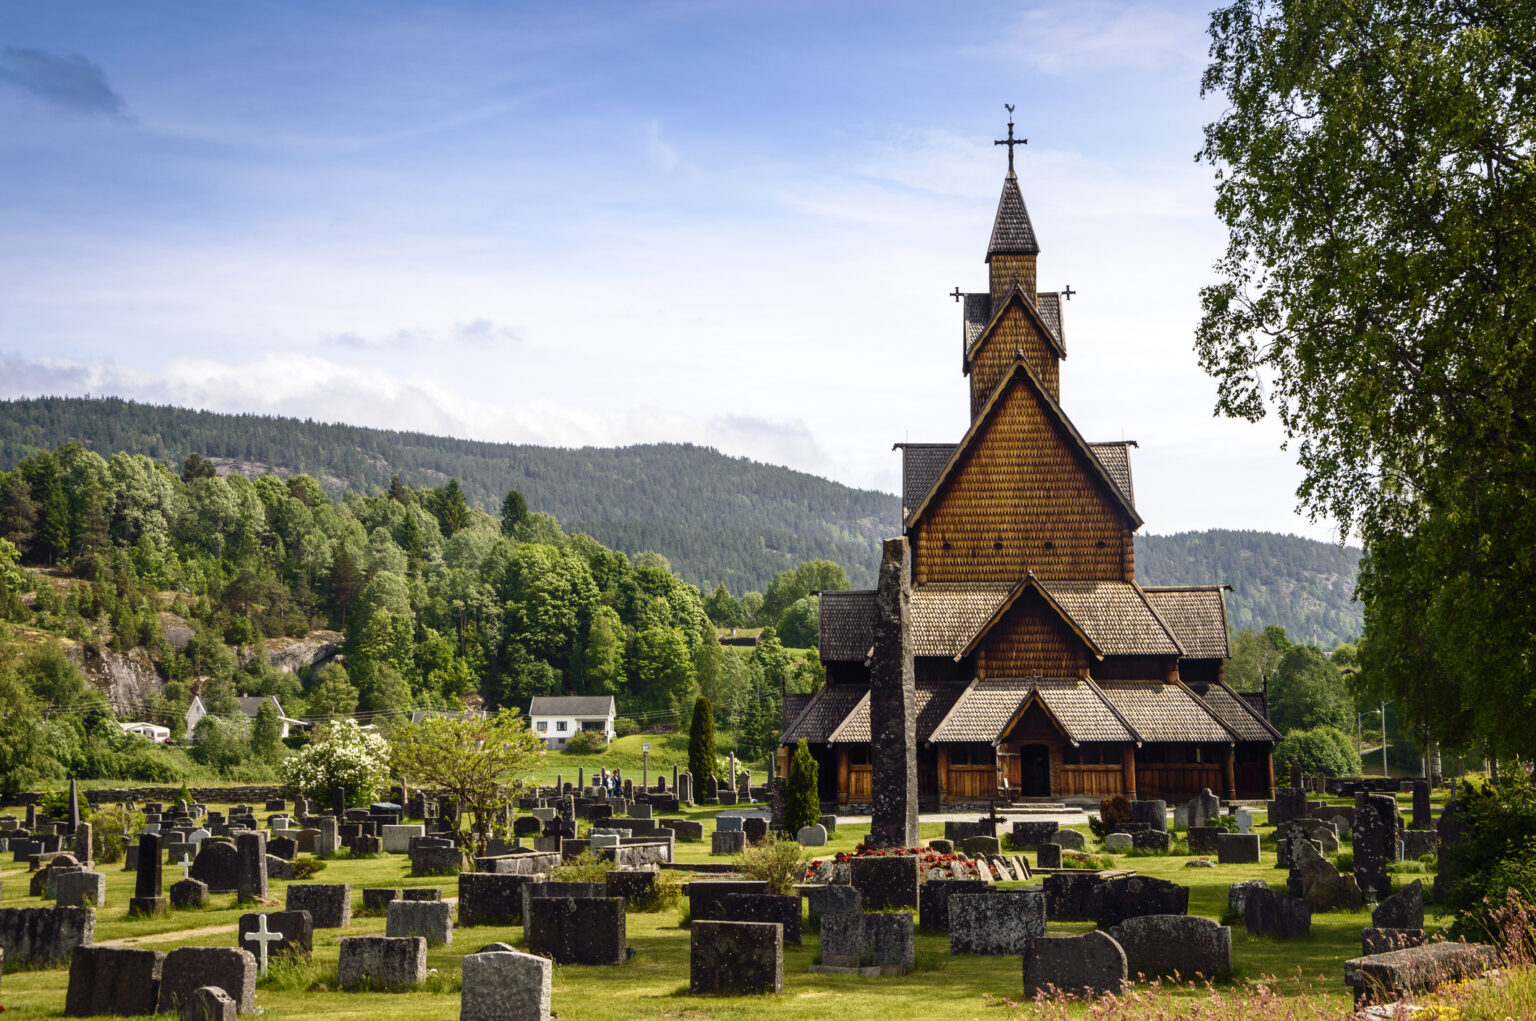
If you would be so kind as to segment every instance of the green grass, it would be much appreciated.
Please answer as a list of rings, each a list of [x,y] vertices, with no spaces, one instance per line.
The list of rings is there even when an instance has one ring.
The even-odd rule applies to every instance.
[[[801,948],[785,948],[783,995],[734,999],[697,998],[687,994],[689,934],[682,926],[684,904],[655,914],[629,913],[627,939],[637,954],[628,964],[617,968],[555,967],[552,1004],[562,1019],[699,1018],[889,1019],[946,1016],[961,1018],[1003,1016],[990,1005],[1019,998],[1020,978],[1018,958],[951,957],[946,936],[921,934],[916,939],[920,968],[906,977],[873,979],[807,973],[818,952],[816,936],[808,931]],[[412,878],[401,855],[370,859],[335,858],[316,880],[352,884],[354,919],[349,930],[318,930],[313,963],[271,976],[258,984],[257,1004],[269,1019],[305,1018],[360,1019],[388,1016],[393,1021],[424,1021],[457,1017],[460,958],[495,940],[521,944],[519,927],[457,929],[454,946],[429,949],[429,988],[411,993],[339,992],[334,986],[340,936],[382,933],[385,919],[360,917],[362,887],[440,886],[448,897],[457,893],[452,878]],[[1369,924],[1368,912],[1317,914],[1309,939],[1284,943],[1248,937],[1239,923],[1232,933],[1239,982],[1273,974],[1285,996],[1337,1007],[1341,1017],[1348,1002],[1342,980],[1343,960],[1359,954],[1359,930]],[[131,938],[139,945],[165,950],[184,945],[234,946],[239,909],[233,895],[214,896],[208,909],[146,920],[128,920],[126,911],[135,875],[109,865],[107,905],[98,912],[97,942]],[[1269,850],[1260,864],[1188,870],[1183,856],[1121,859],[1121,866],[1190,886],[1190,913],[1220,919],[1225,911],[1228,884],[1257,877],[1280,887],[1285,879]],[[59,969],[7,973],[0,997],[8,1017],[60,1017],[68,973]],[[26,867],[5,861],[0,865],[5,907],[39,904],[27,895]],[[864,827],[842,827],[819,853],[825,856],[854,849],[867,833]],[[677,845],[679,862],[716,862],[707,843]],[[1092,927],[1089,923],[1052,923],[1051,934],[1081,933]],[[287,883],[272,882],[273,907],[281,907]],[[922,825],[923,840],[943,835],[941,823]],[[685,816],[704,819],[719,809],[694,807]],[[179,868],[166,867],[166,885],[181,877]]]
[[[653,783],[658,775],[665,775],[670,789],[673,764],[682,772],[688,768],[688,734],[686,728],[662,734],[636,734],[615,739],[604,751],[593,754],[576,754],[564,751],[549,751],[534,774],[535,781],[541,784],[553,784],[559,775],[566,782],[575,783],[578,769],[584,769],[588,780],[602,769],[620,768],[623,776],[638,785],[642,779],[642,745],[651,744],[649,780]],[[730,752],[735,741],[734,731],[717,730],[717,747],[723,759]],[[766,781],[767,761],[741,762],[753,772],[754,782]]]

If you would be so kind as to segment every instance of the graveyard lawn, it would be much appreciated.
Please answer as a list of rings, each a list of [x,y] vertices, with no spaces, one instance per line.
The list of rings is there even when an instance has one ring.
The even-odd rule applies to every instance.
[[[947,934],[917,933],[917,969],[905,977],[868,978],[808,973],[818,953],[816,935],[807,930],[803,947],[785,947],[783,995],[721,999],[689,995],[689,940],[679,909],[655,914],[630,912],[626,927],[634,958],[623,967],[555,967],[552,1008],[565,1020],[659,1017],[850,1019],[935,1016],[988,1017],[1000,1000],[1018,1000],[1022,991],[1019,958],[951,957]],[[403,855],[365,859],[334,858],[313,882],[352,884],[353,922],[347,930],[316,930],[313,967],[258,983],[256,1002],[267,1018],[375,1018],[386,1015],[397,1021],[456,1018],[461,957],[497,940],[524,947],[521,927],[477,927],[457,930],[452,947],[429,947],[427,987],[410,993],[337,991],[338,940],[343,936],[384,934],[385,918],[360,916],[364,887],[440,886],[446,898],[457,893],[451,878],[412,878]],[[1360,930],[1370,924],[1368,912],[1315,914],[1310,938],[1288,943],[1249,938],[1239,921],[1232,932],[1237,983],[1272,974],[1283,994],[1346,1012],[1349,1002],[1342,980],[1343,960],[1360,955]],[[234,946],[239,915],[253,908],[236,906],[234,895],[213,895],[207,910],[129,921],[126,910],[135,877],[117,865],[103,867],[108,879],[107,906],[97,914],[96,942],[168,950],[181,946]],[[1190,913],[1220,919],[1225,911],[1227,885],[1255,877],[1283,889],[1285,873],[1274,868],[1273,844],[1267,841],[1260,864],[1185,870],[1186,857],[1120,858],[1116,864],[1191,887]],[[23,971],[7,968],[0,1000],[9,1016],[56,1017],[62,1014],[68,970]],[[0,869],[4,882],[3,907],[41,904],[26,894],[26,866],[10,863],[7,856]],[[840,826],[825,848],[811,849],[818,858],[852,850],[867,836],[867,826]],[[728,862],[711,856],[706,842],[676,845],[679,862]],[[1076,934],[1092,928],[1090,923],[1051,923],[1050,934]],[[271,908],[282,909],[287,882],[271,882]],[[942,824],[923,824],[922,840],[942,836]],[[685,814],[692,819],[714,814],[718,809],[693,808]],[[180,877],[179,867],[165,867],[166,886]],[[1397,883],[1430,877],[1394,876]]]

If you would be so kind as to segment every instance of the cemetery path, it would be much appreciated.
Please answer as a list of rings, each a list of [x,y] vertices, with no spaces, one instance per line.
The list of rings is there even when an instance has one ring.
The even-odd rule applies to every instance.
[[[138,944],[175,941],[188,938],[237,932],[237,924],[226,924],[193,929],[179,929],[137,936],[133,936],[94,942],[94,946],[133,946]]]

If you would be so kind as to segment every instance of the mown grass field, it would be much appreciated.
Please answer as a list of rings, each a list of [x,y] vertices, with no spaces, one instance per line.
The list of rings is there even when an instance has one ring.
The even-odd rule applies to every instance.
[[[815,935],[807,933],[804,947],[785,949],[783,995],[737,999],[698,998],[688,994],[689,931],[680,927],[681,909],[654,914],[629,913],[626,935],[636,954],[627,965],[611,968],[568,966],[554,969],[553,1006],[561,1019],[678,1018],[803,1018],[807,1019],[998,1018],[1015,1016],[1004,1003],[1022,995],[1019,958],[952,957],[945,936],[918,935],[918,970],[904,977],[874,979],[809,974],[817,953]],[[447,898],[457,894],[453,878],[411,878],[403,855],[361,860],[335,859],[313,881],[351,883],[354,915],[350,929],[316,931],[314,967],[264,979],[258,986],[257,1005],[266,1018],[388,1018],[405,1021],[458,1018],[459,958],[493,941],[521,942],[519,928],[483,927],[456,930],[453,946],[429,950],[430,989],[409,993],[347,993],[335,989],[337,940],[344,935],[382,934],[384,919],[360,917],[362,887],[441,886]],[[1345,1013],[1349,1005],[1342,979],[1343,960],[1358,955],[1360,929],[1370,924],[1368,912],[1315,914],[1311,937],[1286,944],[1248,937],[1239,922],[1233,932],[1237,973],[1231,981],[1240,984],[1272,975],[1285,995]],[[183,945],[234,946],[239,914],[233,895],[215,896],[205,911],[174,913],[168,918],[129,921],[126,911],[135,875],[114,864],[103,868],[108,877],[108,900],[98,913],[96,940],[168,950]],[[1259,865],[1185,869],[1185,857],[1120,858],[1116,864],[1190,886],[1190,913],[1218,919],[1225,913],[1227,885],[1256,877],[1283,886],[1284,873],[1275,869],[1272,850]],[[0,984],[0,1002],[8,1017],[61,1017],[68,970],[18,971],[11,965]],[[7,854],[0,870],[4,907],[42,904],[27,895],[27,866],[10,862]],[[825,851],[852,850],[867,831],[865,827],[842,828]],[[712,862],[707,843],[677,845],[680,862]],[[1072,934],[1092,927],[1086,923],[1051,924],[1051,933]],[[287,883],[272,882],[272,907],[281,908]],[[942,835],[941,824],[923,824],[923,839]],[[181,877],[179,867],[165,868],[166,885]],[[690,817],[707,817],[713,810],[691,809]]]

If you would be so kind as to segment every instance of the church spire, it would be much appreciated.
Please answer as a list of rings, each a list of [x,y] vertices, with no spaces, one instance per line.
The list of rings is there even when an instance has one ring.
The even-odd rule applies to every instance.
[[[990,269],[990,288],[995,307],[1016,282],[1032,301],[1036,299],[1036,258],[1040,250],[1018,183],[1014,165],[1014,146],[1027,144],[1027,139],[1014,138],[1013,105],[1005,104],[1009,112],[1008,134],[1006,139],[995,140],[994,145],[1007,145],[1009,154],[1008,174],[1005,179],[986,256]]]

